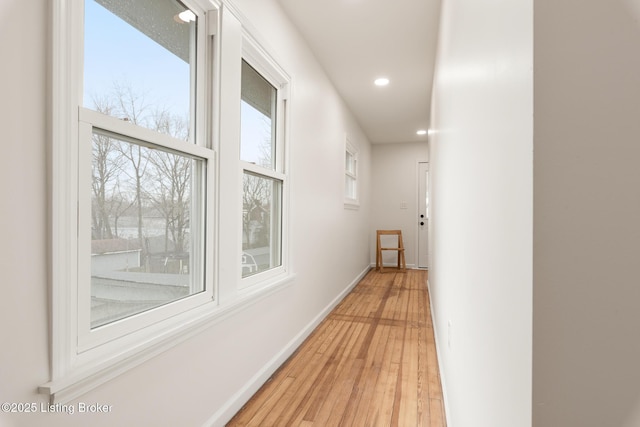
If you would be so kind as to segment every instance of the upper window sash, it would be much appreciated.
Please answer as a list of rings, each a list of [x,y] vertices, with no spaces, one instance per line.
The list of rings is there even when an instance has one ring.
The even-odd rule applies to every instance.
[[[204,146],[210,146],[206,102],[211,98],[207,95],[211,92],[210,79],[205,78],[211,68],[212,44],[207,39],[217,31],[216,10],[206,11],[194,0],[166,0],[153,9],[154,13],[138,10],[143,4],[139,2],[117,2],[101,0],[85,0],[84,24],[78,32],[85,44],[78,58],[83,68],[80,90],[81,106],[148,128]],[[176,128],[176,121],[184,121],[180,128]],[[165,73],[159,73],[158,68],[163,69]],[[99,3],[107,5],[108,9]]]
[[[244,60],[242,60],[241,73],[241,144],[240,157],[242,161],[271,170],[276,170],[278,153],[279,137],[277,126],[278,120],[278,114],[277,89]]]
[[[287,173],[286,166],[286,153],[288,149],[286,145],[287,135],[287,114],[290,85],[290,78],[284,70],[268,54],[252,36],[245,32],[243,33],[242,56],[242,61],[248,65],[251,69],[255,70],[262,79],[272,86],[275,91],[275,103],[274,107],[275,111],[274,117],[275,125],[273,129],[275,146],[273,150],[275,161],[271,169],[277,172]]]

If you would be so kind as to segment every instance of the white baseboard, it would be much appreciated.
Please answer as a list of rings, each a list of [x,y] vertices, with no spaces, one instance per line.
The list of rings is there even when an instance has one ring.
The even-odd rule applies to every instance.
[[[386,268],[397,268],[397,263],[383,263],[383,267]],[[425,269],[417,267],[415,264],[406,264],[406,268],[409,269]],[[375,263],[371,263],[370,266],[371,269],[375,269],[376,268],[376,264]]]
[[[273,374],[294,352],[315,329],[321,322],[363,278],[369,271],[372,267],[368,266],[305,327],[277,354],[261,369],[239,390],[202,426],[205,427],[223,427],[262,386]]]
[[[446,384],[444,373],[442,367],[442,362],[443,358],[440,349],[438,335],[437,331],[438,331],[434,315],[434,311],[432,295],[429,279],[427,279],[427,289],[429,293],[429,297],[430,311],[434,334],[434,339],[436,348],[436,352],[438,361],[438,366],[440,377],[441,387],[443,395],[443,402],[445,414],[446,421],[446,425],[451,427],[452,425],[450,416],[449,411],[449,406],[447,397]]]

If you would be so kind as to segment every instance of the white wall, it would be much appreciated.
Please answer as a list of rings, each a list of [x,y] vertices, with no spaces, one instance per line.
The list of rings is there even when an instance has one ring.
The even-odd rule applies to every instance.
[[[640,257],[640,144],[640,0],[582,0],[536,0],[535,5],[535,70],[534,259],[533,424],[537,427],[563,426],[598,427],[602,426],[633,427],[640,425],[640,342],[638,338],[640,287],[638,268]]]
[[[0,159],[0,196],[3,204],[0,210],[0,270],[3,295],[0,302],[0,401],[44,401],[43,397],[35,395],[36,387],[48,380],[47,265],[47,181],[45,108],[46,30],[46,0],[25,3],[18,1],[4,1],[0,3],[0,54],[2,58],[0,116],[4,152]],[[34,31],[27,31],[16,16],[28,16]],[[7,425],[6,416],[0,412],[0,425]]]
[[[112,406],[111,413],[94,415],[38,414],[9,415],[0,413],[0,425],[31,426],[120,426],[165,425],[199,426],[213,421],[219,425],[232,415],[290,352],[324,311],[370,264],[371,149],[368,141],[298,34],[273,0],[237,0],[238,8],[252,24],[258,38],[266,41],[273,55],[292,77],[291,112],[291,214],[292,264],[296,279],[291,285],[220,321],[196,336],[91,391],[74,402],[98,402]],[[37,394],[37,387],[50,379],[48,348],[48,307],[47,152],[46,103],[48,0],[5,0],[0,3],[0,50],[3,60],[1,83],[4,95],[0,101],[0,114],[6,150],[0,158],[0,168],[3,205],[0,216],[3,296],[0,300],[2,347],[0,354],[0,402],[45,402],[47,397]],[[345,132],[359,146],[361,210],[345,210],[343,203],[344,141]],[[30,28],[25,27],[24,15],[29,17]]]
[[[407,267],[412,268],[417,267],[418,197],[418,162],[428,162],[428,150],[426,142],[383,144],[373,144],[372,209],[371,254],[372,263],[375,263],[375,229],[402,229]],[[396,255],[393,251],[383,257],[390,256],[388,262],[395,263]],[[401,203],[406,203],[406,209],[401,209]]]
[[[532,1],[476,0],[443,0],[431,126],[436,132],[430,139],[430,163],[432,208],[430,239],[433,257],[429,280],[449,425],[453,427],[521,427],[531,425],[532,268],[533,56]]]

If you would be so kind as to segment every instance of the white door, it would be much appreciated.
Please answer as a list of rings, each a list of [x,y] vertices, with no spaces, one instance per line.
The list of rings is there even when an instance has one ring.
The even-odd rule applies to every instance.
[[[429,253],[428,250],[428,225],[429,205],[428,182],[428,163],[424,162],[420,162],[418,165],[418,210],[417,214],[418,232],[418,268],[428,268]]]

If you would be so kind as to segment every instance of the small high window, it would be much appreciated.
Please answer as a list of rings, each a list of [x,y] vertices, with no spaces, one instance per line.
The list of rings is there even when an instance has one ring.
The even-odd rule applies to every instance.
[[[354,146],[351,143],[347,137],[345,140],[345,163],[344,186],[344,198],[346,207],[357,207],[359,204],[357,184],[358,172],[358,153]]]

